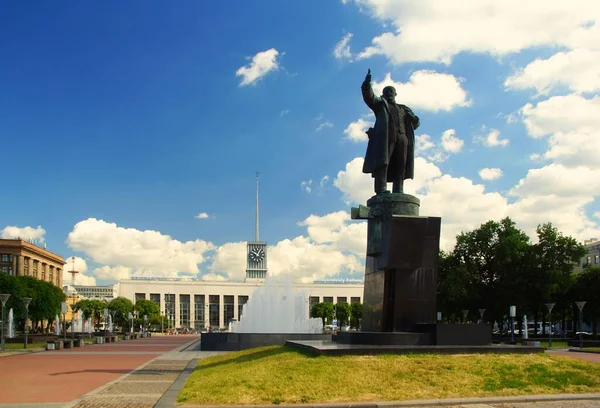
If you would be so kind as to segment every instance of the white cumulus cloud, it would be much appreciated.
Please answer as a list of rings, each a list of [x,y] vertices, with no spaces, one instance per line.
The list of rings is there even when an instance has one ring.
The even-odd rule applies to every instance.
[[[527,89],[532,88],[536,89],[539,95],[546,95],[553,90],[562,86],[578,93],[592,92],[600,90],[600,54],[600,50],[577,49],[570,51],[557,53],[547,59],[537,59],[505,80],[506,89]]]
[[[350,33],[346,33],[338,43],[334,47],[333,54],[336,59],[343,60],[343,59],[350,60],[352,59],[352,54],[350,49],[349,42],[354,34]]]
[[[269,73],[278,69],[279,65],[278,56],[281,54],[274,48],[265,51],[259,52],[251,58],[251,62],[247,65],[241,67],[236,71],[236,75],[242,78],[239,85],[244,86],[256,84],[258,81]]]
[[[320,131],[324,129],[333,127],[335,125],[331,122],[327,121],[326,122],[320,123],[315,130],[318,131]]]
[[[75,278],[75,285],[96,285],[96,278],[87,274],[88,267],[86,260],[80,257],[72,257],[64,258],[65,263],[63,270],[63,275],[62,277],[64,285],[72,285],[72,275],[68,271],[76,271]]]
[[[444,131],[441,138],[441,143],[443,148],[446,152],[453,153],[457,153],[461,151],[464,144],[464,141],[459,138],[455,136],[456,132],[455,129],[449,129]]]
[[[194,218],[199,219],[205,219],[209,218],[209,215],[205,212],[200,212],[202,213],[198,213]]]
[[[485,146],[490,147],[505,147],[509,144],[509,140],[505,138],[503,139],[500,138],[500,131],[497,129],[489,129],[486,134],[475,136],[475,140],[480,142],[484,144]],[[484,127],[484,132],[488,129]]]
[[[13,239],[20,238],[23,240],[34,240],[41,243],[44,242],[45,229],[40,226],[36,227],[26,226],[22,227],[14,226],[7,226],[0,231],[0,238],[7,239]]]
[[[498,179],[498,178],[502,177],[503,173],[501,169],[499,168],[484,168],[479,171],[479,176],[484,180],[489,180],[489,181]]]
[[[195,274],[199,272],[198,265],[206,260],[206,252],[214,248],[212,243],[201,240],[182,242],[174,239],[157,231],[147,230],[142,231],[132,228],[124,228],[116,224],[93,218],[89,218],[76,224],[68,236],[67,244],[74,250],[84,253],[95,262],[99,264],[106,264],[112,267],[120,266],[133,269],[136,275],[146,276],[150,275],[175,277],[179,272]]]
[[[471,106],[472,102],[468,97],[466,92],[462,87],[461,81],[453,75],[441,73],[429,70],[420,70],[412,73],[407,83],[396,82],[391,78],[391,74],[387,72],[382,82],[372,81],[373,92],[377,95],[381,95],[383,88],[390,85],[395,87],[397,93],[396,102],[407,105],[412,109],[419,109],[436,112],[439,111],[449,111],[457,107],[466,107]]]
[[[365,132],[371,125],[371,123],[364,119],[361,118],[356,121],[350,123],[344,131],[344,133],[348,139],[354,142],[368,142],[368,137]]]
[[[521,114],[529,135],[534,138],[540,138],[552,133],[568,133],[576,129],[581,132],[591,132],[595,133],[600,127],[600,95],[590,98],[586,98],[580,95],[572,94],[561,96],[554,96],[546,100],[541,101],[535,105],[530,103],[527,104],[521,108]]]
[[[488,54],[499,57],[531,48],[545,46],[573,48],[598,48],[600,12],[600,3],[587,0],[573,0],[569,2],[550,2],[546,0],[530,0],[526,2],[518,0],[486,0],[464,1],[430,0],[413,1],[409,0],[354,0],[361,8],[388,27],[388,31],[372,39],[372,44],[359,54],[358,58],[368,58],[375,55],[384,55],[393,65],[409,62],[432,62],[450,64],[455,56],[463,52]]]

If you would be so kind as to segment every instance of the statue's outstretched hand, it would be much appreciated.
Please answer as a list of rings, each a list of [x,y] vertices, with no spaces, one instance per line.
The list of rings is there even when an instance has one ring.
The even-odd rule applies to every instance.
[[[365,82],[368,83],[372,82],[371,81],[371,71],[372,70],[368,69],[368,72],[365,78]]]

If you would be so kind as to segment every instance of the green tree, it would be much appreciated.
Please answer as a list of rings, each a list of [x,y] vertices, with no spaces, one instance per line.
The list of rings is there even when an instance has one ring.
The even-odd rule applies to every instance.
[[[555,301],[556,305],[553,311],[553,315],[562,317],[563,321],[566,321],[567,315],[573,311],[572,302],[578,299],[571,299],[571,287],[575,282],[573,274],[574,265],[585,253],[584,247],[573,238],[562,234],[550,223],[539,225],[536,231],[538,238],[538,242],[532,246],[530,259],[531,265],[525,277],[526,283],[527,299],[529,303],[529,308],[536,319],[540,316],[545,320],[546,312],[545,303]]]
[[[351,308],[349,304],[345,302],[338,302],[335,306],[335,316],[338,322],[338,327],[348,326],[348,324],[351,312]]]
[[[583,314],[584,320],[592,322],[592,329],[595,336],[598,334],[598,321],[600,317],[600,296],[598,295],[600,292],[600,268],[594,267],[596,268],[586,268],[580,273],[576,275],[571,297],[577,301],[585,301],[587,302],[583,310]]]
[[[42,322],[46,319],[51,322],[55,319],[56,314],[60,313],[60,304],[66,298],[61,289],[48,282],[41,281],[30,276],[17,276],[15,277],[4,274],[0,274],[0,293],[7,293],[11,295],[6,305],[8,309],[12,308],[15,318],[24,320],[25,314],[25,308],[22,301],[23,297],[29,297],[33,299],[29,305],[29,317],[34,326]]]
[[[103,310],[109,306],[106,301],[98,299],[82,299],[75,305],[79,307],[83,314],[84,319],[88,319],[91,318],[94,326],[96,327],[96,331],[100,329],[100,325],[103,318]]]
[[[315,304],[311,307],[310,313],[310,317],[317,318],[321,318],[324,324],[322,325],[331,324],[334,316],[334,307],[332,303],[326,303],[323,302]]]
[[[459,234],[452,255],[457,258],[452,261],[454,268],[460,267],[465,270],[458,272],[457,280],[465,285],[465,293],[457,298],[462,302],[463,309],[475,310],[485,307],[487,316],[494,320],[502,321],[508,312],[509,305],[516,305],[521,313],[526,302],[525,277],[524,269],[528,267],[527,259],[530,249],[529,238],[524,232],[516,228],[515,223],[508,217],[499,222],[489,221],[472,231]],[[448,300],[441,300],[441,305]]]
[[[114,324],[122,329],[126,327],[130,327],[131,323],[130,319],[128,318],[128,314],[133,313],[134,307],[132,302],[128,299],[124,297],[118,297],[113,299],[109,302],[108,307],[111,313],[114,313]]]
[[[469,268],[462,264],[458,258],[454,253],[447,253],[440,250],[439,260],[437,286],[437,309],[447,321],[459,321],[462,315],[460,311],[468,307],[471,295],[469,292],[472,288],[470,284],[472,279],[469,273]]]
[[[357,302],[353,302],[350,306],[350,324],[351,328],[353,328],[358,329],[360,325],[359,323],[359,319],[362,319],[363,310],[363,306],[361,303]]]
[[[160,307],[154,302],[150,300],[144,299],[139,299],[135,305],[135,309],[140,317],[147,315],[149,320],[160,315]]]

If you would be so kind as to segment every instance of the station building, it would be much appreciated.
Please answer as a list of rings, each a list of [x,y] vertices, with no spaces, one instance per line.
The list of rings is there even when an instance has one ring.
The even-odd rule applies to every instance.
[[[146,299],[154,302],[160,306],[161,314],[166,316],[173,322],[175,328],[187,328],[198,330],[221,328],[226,328],[231,321],[240,319],[243,307],[256,289],[264,285],[264,280],[248,278],[243,281],[214,281],[186,278],[134,278],[120,281],[118,285],[119,296],[126,297],[135,303],[138,299]],[[311,306],[316,303],[326,302],[335,304],[339,302],[353,303],[357,302],[362,303],[363,289],[363,283],[359,280],[320,280],[313,283],[293,283],[294,291],[306,293],[306,302]]]

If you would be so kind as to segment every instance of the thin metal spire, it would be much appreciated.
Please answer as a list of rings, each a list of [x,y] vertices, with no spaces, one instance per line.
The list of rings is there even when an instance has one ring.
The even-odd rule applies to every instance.
[[[255,241],[258,242],[259,240],[259,172],[256,172],[256,207],[255,228]]]

